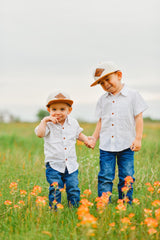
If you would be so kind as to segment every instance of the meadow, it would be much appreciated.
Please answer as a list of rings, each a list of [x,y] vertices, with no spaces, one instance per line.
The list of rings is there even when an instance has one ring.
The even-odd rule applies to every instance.
[[[79,165],[79,186],[81,190],[81,202],[79,208],[68,208],[66,198],[66,193],[62,191],[62,205],[59,206],[58,211],[51,211],[48,206],[48,184],[45,178],[45,172],[43,148],[43,140],[35,136],[34,129],[37,123],[9,123],[11,124],[0,123],[0,239],[5,240],[82,240],[89,239],[98,240],[107,239],[111,240],[119,239],[123,240],[156,239],[160,239],[160,122],[145,122],[144,127],[143,142],[141,151],[135,154],[135,176],[136,180],[134,184],[134,200],[131,206],[127,204],[127,200],[124,202],[118,201],[117,185],[118,181],[117,172],[115,177],[112,198],[112,203],[108,204],[108,196],[104,195],[101,199],[97,198],[97,177],[99,169],[99,155],[98,142],[94,150],[87,148],[78,141],[76,146]],[[86,135],[91,135],[96,124],[80,123],[83,128]]]

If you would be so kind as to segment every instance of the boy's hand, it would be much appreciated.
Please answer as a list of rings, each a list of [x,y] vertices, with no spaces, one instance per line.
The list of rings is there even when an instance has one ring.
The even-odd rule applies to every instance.
[[[56,117],[50,116],[46,116],[48,117],[44,117],[42,121],[46,123],[50,121],[54,123],[54,124],[58,123],[58,119]]]
[[[87,138],[87,141],[85,141],[85,145],[90,148],[94,149],[94,148],[96,144],[96,139],[94,137],[90,136]]]
[[[141,140],[139,139],[135,139],[130,147],[131,150],[134,151],[139,151],[141,148]]]

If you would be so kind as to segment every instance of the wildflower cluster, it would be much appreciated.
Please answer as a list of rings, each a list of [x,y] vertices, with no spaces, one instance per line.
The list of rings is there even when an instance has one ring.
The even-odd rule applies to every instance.
[[[98,203],[96,204],[97,206],[97,210],[100,212],[98,213],[103,213],[103,211],[107,208],[111,194],[111,192],[107,192],[107,193],[104,192],[101,197],[98,197],[94,200]]]
[[[94,236],[95,234],[95,230],[97,227],[97,218],[90,213],[89,207],[94,205],[93,204],[93,203],[88,200],[87,198],[83,198],[80,202],[81,205],[79,207],[77,211],[78,218],[80,221],[77,225],[79,228],[80,226],[84,229],[83,230],[87,236]],[[84,191],[82,196],[87,196],[91,195],[91,190],[88,190],[88,189]]]
[[[144,208],[144,224],[147,226],[149,235],[152,235],[158,232],[157,229],[159,226],[160,228],[160,201],[159,199],[155,199],[157,200],[152,201],[151,205],[152,209],[148,209]],[[159,194],[160,192],[160,183],[159,181],[155,181],[152,186],[151,183],[147,183],[145,184],[147,187],[148,192],[150,192],[153,197],[154,192],[155,194]]]
[[[31,196],[37,197],[36,198],[36,199],[32,201],[35,202],[36,207],[37,206],[41,206],[41,207],[46,205],[47,203],[47,197],[43,196],[37,196],[41,193],[42,189],[41,187],[37,185],[32,188],[31,192],[27,193],[27,191],[22,189],[18,189],[18,181],[16,182],[11,182],[9,186],[9,189],[11,189],[10,193],[12,197],[11,196],[11,200],[8,200],[8,199],[4,201],[4,205],[8,207],[10,207],[10,209],[20,209],[27,205],[31,202]],[[23,201],[22,199],[23,197]]]

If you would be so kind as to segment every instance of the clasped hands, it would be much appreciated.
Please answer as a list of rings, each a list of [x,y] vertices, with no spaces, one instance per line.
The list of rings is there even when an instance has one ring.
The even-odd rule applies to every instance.
[[[95,137],[91,136],[86,137],[86,140],[84,142],[84,144],[89,148],[95,149],[94,148],[96,144],[96,140]]]

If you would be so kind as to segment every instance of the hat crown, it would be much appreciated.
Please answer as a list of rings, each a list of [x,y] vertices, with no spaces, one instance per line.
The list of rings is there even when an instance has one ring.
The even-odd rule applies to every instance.
[[[46,106],[48,106],[52,103],[56,103],[60,102],[69,103],[67,104],[71,105],[73,104],[73,100],[71,100],[69,95],[61,91],[56,91],[58,92],[51,93],[48,97],[46,102]]]
[[[61,93],[60,93],[56,95],[55,98],[67,98]]]

